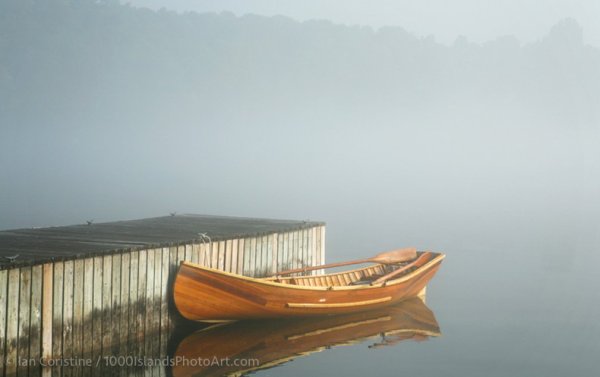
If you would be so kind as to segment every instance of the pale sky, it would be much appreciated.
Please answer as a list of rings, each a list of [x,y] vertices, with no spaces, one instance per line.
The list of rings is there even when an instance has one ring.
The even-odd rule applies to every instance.
[[[419,36],[435,35],[437,41],[448,44],[453,42],[457,36],[464,35],[472,42],[482,42],[492,40],[501,35],[514,35],[523,42],[534,41],[547,34],[550,28],[560,20],[569,17],[576,19],[583,29],[585,42],[600,47],[600,0],[456,0],[324,0],[141,0],[122,0],[136,6],[145,6],[155,9],[163,7],[177,11],[191,10],[202,12],[213,12],[230,11],[237,15],[249,13],[269,16],[276,15],[284,15],[298,20],[319,19],[327,19],[339,23],[354,25],[369,25],[376,28],[387,25],[400,26]]]

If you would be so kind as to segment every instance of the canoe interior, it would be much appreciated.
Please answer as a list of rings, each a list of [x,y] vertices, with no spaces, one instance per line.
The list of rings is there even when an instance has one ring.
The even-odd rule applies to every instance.
[[[369,284],[373,281],[397,269],[408,265],[414,263],[412,266],[399,275],[393,278],[396,279],[412,272],[432,259],[439,254],[433,253],[426,254],[423,252],[419,252],[416,259],[402,263],[385,265],[379,264],[341,272],[317,275],[282,277],[274,277],[262,279],[279,283],[301,286],[327,287],[361,285]]]

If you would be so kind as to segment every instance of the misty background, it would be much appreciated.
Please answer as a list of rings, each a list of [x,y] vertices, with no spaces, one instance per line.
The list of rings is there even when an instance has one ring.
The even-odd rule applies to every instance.
[[[597,371],[599,298],[597,271],[600,223],[600,41],[598,4],[590,1],[496,2],[487,8],[468,0],[452,2],[378,2],[371,7],[359,2],[168,1],[135,0],[131,6],[117,1],[0,0],[0,229],[75,224],[166,215],[170,212],[318,220],[327,221],[327,257],[329,261],[372,255],[383,250],[412,245],[449,254],[428,295],[445,337],[427,344],[427,355],[409,346],[400,356],[391,348],[372,357],[381,372],[401,365],[407,371],[426,355],[428,372],[449,375],[590,375]],[[277,370],[289,375],[322,374],[321,368],[346,368],[348,374],[366,372],[370,364],[340,364],[338,359],[320,355]],[[353,348],[336,352],[348,360],[362,360]]]
[[[490,233],[499,247],[511,244],[523,233],[539,235],[539,242],[570,244],[597,232],[599,155],[597,151],[600,92],[600,49],[583,42],[584,31],[575,19],[560,20],[534,43],[523,43],[512,36],[501,36],[479,45],[459,36],[451,45],[436,42],[434,37],[419,37],[399,27],[344,26],[321,20],[298,22],[289,17],[158,11],[106,1],[2,1],[0,16],[0,164],[0,229],[55,225],[162,215],[173,211],[248,216],[327,220],[332,241],[355,232],[356,250],[395,246],[387,242],[405,242],[431,247],[431,234],[443,235],[444,242],[464,243],[464,237],[484,239],[488,247]]]

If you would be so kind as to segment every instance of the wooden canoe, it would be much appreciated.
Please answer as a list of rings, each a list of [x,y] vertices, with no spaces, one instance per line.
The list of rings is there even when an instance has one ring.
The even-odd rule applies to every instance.
[[[189,335],[179,342],[173,356],[173,360],[227,360],[222,363],[199,363],[195,365],[176,363],[171,369],[173,377],[203,377],[228,375],[239,376],[249,372],[273,367],[287,362],[299,356],[303,356],[337,346],[356,344],[367,339],[375,338],[368,347],[376,349],[385,346],[392,346],[400,342],[408,340],[422,341],[440,335],[440,329],[433,313],[419,298],[412,298],[395,305],[369,311],[338,316],[292,319],[280,319],[265,321],[243,321],[201,330]]]
[[[347,271],[321,275],[261,278],[251,278],[206,267],[185,261],[181,263],[174,285],[174,302],[182,316],[191,320],[207,322],[222,322],[245,319],[334,315],[363,311],[385,306],[419,295],[439,268],[445,254],[430,252],[419,252],[414,260],[396,264],[378,264]],[[377,282],[381,277],[395,271],[401,273],[384,282]]]

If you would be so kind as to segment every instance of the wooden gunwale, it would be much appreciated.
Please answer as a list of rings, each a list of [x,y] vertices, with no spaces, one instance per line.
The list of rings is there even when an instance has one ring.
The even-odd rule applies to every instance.
[[[440,336],[440,332],[429,331],[417,328],[406,328],[404,329],[400,329],[389,331],[387,331],[384,335],[389,336],[407,333],[418,333],[422,335],[430,336],[431,337],[435,337]]]
[[[393,285],[402,283],[411,279],[436,265],[445,258],[445,254],[438,254],[429,261],[415,270],[396,279],[390,280],[384,283],[380,283],[372,285],[358,285],[350,286],[346,285],[340,286],[304,286],[292,284],[285,284],[270,280],[272,278],[263,279],[259,279],[231,273],[216,269],[207,267],[187,261],[182,261],[180,265],[185,265],[194,268],[207,271],[237,279],[264,285],[292,289],[297,289],[315,291],[324,291],[365,290],[381,288],[384,284],[388,287]],[[371,266],[339,273],[313,276],[309,278],[320,277],[328,277],[335,275],[343,274],[360,271],[373,267]]]

